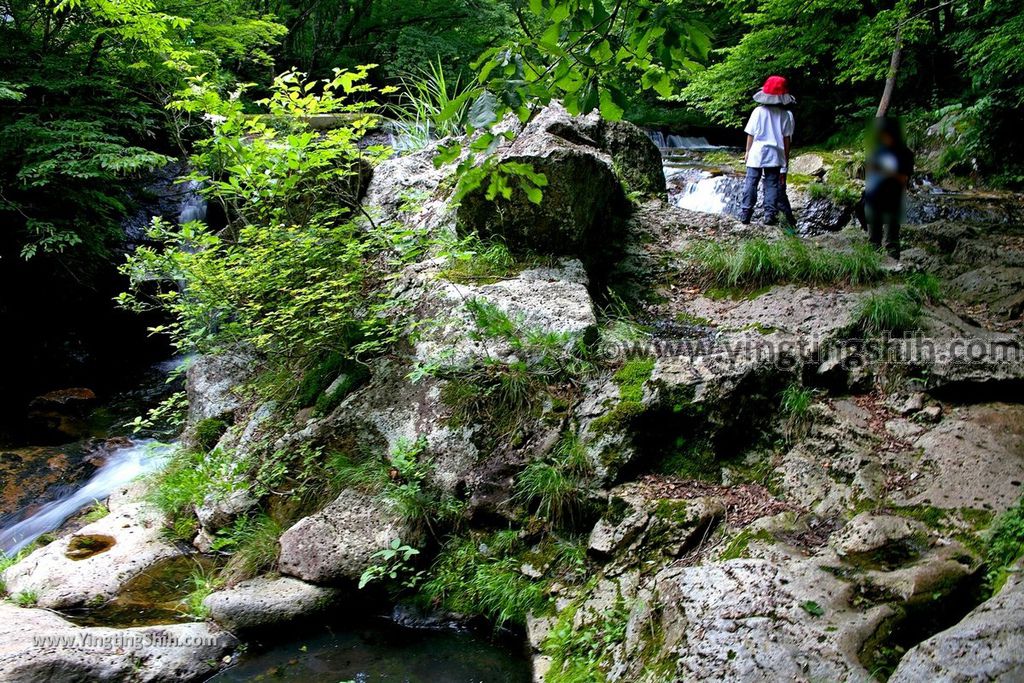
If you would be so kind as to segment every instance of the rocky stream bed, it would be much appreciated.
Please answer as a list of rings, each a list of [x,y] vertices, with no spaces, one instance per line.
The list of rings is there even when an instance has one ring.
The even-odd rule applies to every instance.
[[[368,376],[326,412],[255,401],[243,388],[256,364],[244,349],[197,359],[188,369],[189,416],[182,442],[195,445],[197,424],[214,417],[229,423],[216,448],[248,462],[286,449],[332,445],[388,453],[417,441],[431,457],[430,487],[463,503],[458,533],[477,542],[496,531],[518,529],[520,575],[542,586],[547,608],[533,610],[511,635],[520,638],[536,681],[967,681],[1024,679],[1024,585],[1015,572],[992,597],[983,594],[983,534],[996,517],[1018,503],[1024,478],[1024,240],[1019,197],[985,197],[983,212],[920,204],[907,227],[903,269],[928,271],[941,280],[942,300],[925,304],[918,337],[895,340],[883,355],[868,353],[856,326],[860,303],[901,276],[859,286],[781,284],[745,292],[712,291],[683,256],[699,240],[778,239],[778,230],[669,203],[660,151],[634,126],[573,117],[551,106],[497,151],[501,159],[531,162],[550,181],[540,207],[518,196],[493,203],[472,195],[453,209],[445,169],[435,169],[432,148],[389,159],[375,168],[363,205],[377,221],[395,220],[428,233],[461,230],[501,236],[524,261],[514,272],[474,280],[455,276],[441,257],[409,266],[394,286],[420,319],[432,320],[396,352],[370,362]],[[167,541],[141,482],[123,487],[108,499],[109,514],[34,550],[2,574],[9,601],[0,604],[0,678],[7,681],[204,680],[238,660],[240,647],[314,623],[355,623],[392,610],[388,593],[355,588],[380,551],[397,538],[432,555],[439,530],[410,522],[387,500],[350,486],[282,531],[274,571],[222,587],[204,599],[208,619],[128,626],[87,616],[129,601],[140,579],[180,557],[192,562],[222,530],[271,499],[241,472],[228,495],[210,496],[196,511],[199,529],[192,548]],[[462,374],[492,363],[514,363],[530,352],[506,339],[480,336],[465,303],[482,299],[522,327],[559,336],[601,352],[596,370],[549,393],[511,439],[493,424],[453,419],[452,388]],[[517,478],[530,463],[550,459],[569,434],[586,461],[587,506],[571,522],[585,552],[582,568],[568,574],[547,550],[558,533],[515,495]],[[418,651],[478,649],[477,664],[450,680],[518,680],[529,675],[508,652],[445,631],[409,638]],[[351,670],[334,666],[311,635],[318,657],[249,655],[213,680],[244,680],[278,671],[289,680],[333,680]],[[807,231],[809,243],[842,252],[863,239],[845,207],[809,212],[831,218]],[[807,404],[796,421],[779,406],[782,394],[794,384],[806,389]],[[443,664],[394,672],[402,680],[442,680]],[[416,626],[465,624],[459,613],[417,616]],[[592,659],[591,678],[568,678],[580,652]],[[115,650],[83,646],[82,637],[123,639]],[[76,645],[39,645],[35,637],[77,637]],[[627,315],[609,304],[608,286],[629,302]],[[447,372],[421,375],[414,370],[441,358]],[[161,638],[194,645],[163,648]]]

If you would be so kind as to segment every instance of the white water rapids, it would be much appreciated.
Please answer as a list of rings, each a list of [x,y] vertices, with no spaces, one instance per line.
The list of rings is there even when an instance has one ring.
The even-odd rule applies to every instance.
[[[45,503],[26,518],[0,530],[0,550],[9,555],[13,555],[44,533],[55,530],[69,518],[95,502],[104,500],[119,487],[130,482],[138,477],[155,471],[161,467],[176,446],[147,439],[112,451],[105,462],[84,485],[56,500]]]

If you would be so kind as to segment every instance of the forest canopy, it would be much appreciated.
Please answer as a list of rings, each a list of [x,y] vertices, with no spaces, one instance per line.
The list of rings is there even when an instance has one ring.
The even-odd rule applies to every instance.
[[[918,136],[930,126],[946,135],[939,171],[983,175],[996,184],[1018,185],[1022,182],[1020,138],[1013,129],[1024,95],[1024,52],[1019,37],[1024,26],[1024,1],[946,0],[453,0],[410,3],[393,0],[219,0],[192,4],[178,0],[3,0],[0,9],[0,211],[6,226],[0,246],[2,258],[29,258],[48,254],[65,262],[104,257],[121,238],[118,221],[129,209],[140,174],[187,154],[195,142],[169,102],[198,73],[226,89],[252,82],[251,95],[264,94],[276,75],[293,67],[315,78],[368,63],[381,64],[369,77],[379,87],[423,76],[425,65],[436,65],[465,98],[455,104],[486,118],[558,98],[573,111],[600,110],[603,115],[675,131],[694,125],[736,127],[742,120],[750,94],[770,72],[787,75],[797,96],[801,144],[850,137],[874,111],[896,47],[901,54],[893,112],[905,117]],[[458,121],[480,125],[480,116]]]

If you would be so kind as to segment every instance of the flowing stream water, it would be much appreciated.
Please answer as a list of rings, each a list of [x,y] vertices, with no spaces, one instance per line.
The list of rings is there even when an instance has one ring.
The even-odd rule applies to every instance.
[[[67,520],[80,511],[98,501],[103,501],[115,490],[142,475],[156,471],[165,461],[174,446],[147,439],[112,451],[106,460],[82,486],[75,488],[61,497],[43,504],[19,521],[0,529],[0,550],[9,555],[13,555],[43,534],[57,529]]]

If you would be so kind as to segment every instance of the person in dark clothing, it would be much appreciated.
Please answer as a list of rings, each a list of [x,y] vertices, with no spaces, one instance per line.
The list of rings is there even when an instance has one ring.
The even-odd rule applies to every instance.
[[[914,155],[904,142],[900,125],[896,120],[886,117],[881,117],[875,120],[873,143],[868,154],[864,198],[865,215],[870,242],[877,247],[884,248],[891,257],[898,260],[900,256],[900,226],[903,210],[903,200],[914,166]]]

